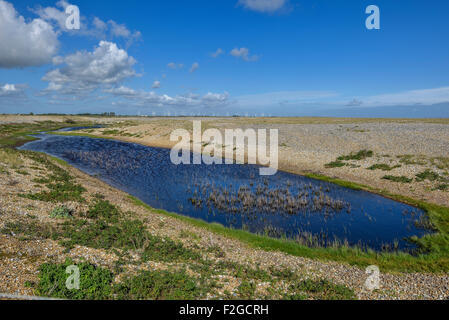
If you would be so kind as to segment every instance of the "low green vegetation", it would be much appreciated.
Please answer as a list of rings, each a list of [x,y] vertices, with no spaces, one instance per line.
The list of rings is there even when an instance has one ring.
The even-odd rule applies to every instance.
[[[29,287],[33,288],[38,296],[77,300],[110,300],[114,299],[127,300],[194,300],[203,299],[212,294],[216,293],[215,289],[222,287],[211,279],[211,273],[206,272],[199,276],[190,275],[185,269],[177,270],[142,270],[134,275],[124,275],[119,282],[115,281],[117,274],[104,267],[99,267],[86,262],[76,263],[68,259],[63,264],[49,263],[40,266],[38,283],[29,283]],[[264,292],[258,292],[257,284],[260,279],[246,275],[241,278],[240,284],[236,289],[236,293],[225,292],[222,298],[227,299],[267,299],[271,298],[293,300],[313,299],[318,300],[351,300],[356,299],[354,291],[344,286],[334,284],[324,279],[314,280],[309,279],[301,280],[293,275],[291,271],[279,271],[280,274],[288,274],[289,278],[281,277],[270,277],[267,272],[268,278],[262,280],[276,284],[287,281],[289,284],[286,288],[269,286]],[[70,276],[73,271],[70,267],[77,267],[79,271],[79,289],[68,289],[66,284],[71,282]]]
[[[102,135],[109,135],[127,137],[139,137],[141,136],[137,133],[133,134],[134,133],[128,133],[128,132],[116,129],[106,129],[101,132]]]
[[[16,235],[20,236],[20,239],[28,241],[31,240],[40,240],[49,239],[56,240],[60,237],[57,229],[49,224],[42,223],[34,219],[29,219],[25,221],[17,221],[7,222],[1,230],[0,233],[7,235]]]
[[[336,159],[340,161],[359,160],[364,160],[364,159],[373,157],[373,151],[369,150],[361,150],[360,152],[354,153],[348,154],[350,155],[342,156],[341,156]]]
[[[65,206],[61,206],[56,208],[50,213],[50,217],[53,218],[68,218],[72,217],[73,214],[71,209],[70,209]]]
[[[427,180],[432,182],[436,181],[447,182],[449,179],[448,179],[433,171],[429,169],[426,169],[426,170],[416,175],[416,180],[419,182]]]
[[[425,165],[427,164],[427,160],[426,157],[417,155],[400,155],[396,157],[398,158],[400,163],[407,165]]]
[[[119,284],[114,288],[118,299],[143,300],[194,300],[202,297],[205,293],[203,289],[198,283],[198,279],[188,275],[184,270],[176,272],[162,271],[142,271],[136,276],[125,278],[123,282]]]
[[[121,214],[118,208],[106,200],[96,198],[94,203],[89,206],[89,210],[87,212],[84,216],[91,219],[105,219],[111,222],[117,222]]]
[[[168,238],[161,237],[150,234],[140,220],[132,220],[128,218],[116,207],[107,201],[102,200],[98,200],[91,205],[87,213],[83,215],[86,219],[78,219],[67,221],[61,225],[61,231],[60,238],[64,239],[61,243],[69,248],[78,245],[102,249],[106,249],[137,250],[141,252],[141,257],[142,261],[185,261],[200,258],[199,254],[185,247],[181,243]]]
[[[69,260],[62,264],[47,263],[40,266],[39,282],[33,285],[36,295],[68,299],[202,299],[208,296],[217,296],[217,291],[221,286],[215,280],[216,275],[225,274],[242,280],[234,295],[226,294],[221,298],[257,299],[262,298],[292,299],[297,291],[295,283],[299,281],[297,274],[288,269],[279,269],[263,270],[258,267],[254,268],[226,260],[210,261],[202,256],[203,249],[189,249],[174,240],[153,235],[149,233],[142,222],[138,220],[130,220],[117,208],[107,201],[97,199],[84,214],[73,214],[71,219],[61,222],[56,225],[41,222],[31,216],[20,221],[10,222],[0,231],[4,234],[15,234],[25,240],[53,239],[70,249],[75,245],[101,249],[112,250],[118,254],[121,260],[113,271],[84,262],[78,263]],[[137,275],[125,274],[118,283],[114,279],[125,270],[120,265],[132,263],[144,263],[148,261],[158,261],[170,264],[182,262],[187,269],[140,271]],[[66,283],[69,276],[66,272],[67,266],[76,265],[80,272],[80,290],[67,290]],[[310,299],[336,299],[335,293],[330,290],[323,291],[320,295],[304,287],[304,296]],[[225,257],[224,251],[219,246],[212,246],[205,251],[220,259]],[[271,283],[268,292],[258,292],[255,284],[259,281]],[[140,261],[132,260],[125,252],[132,251],[140,254]],[[52,212],[67,212],[62,206]],[[286,289],[281,284],[286,281],[292,285]],[[114,211],[114,215],[103,215],[108,210]],[[339,295],[338,299],[346,299],[350,296]],[[191,269],[196,276],[186,270]]]
[[[187,248],[181,243],[173,240],[169,238],[162,238],[153,236],[149,236],[142,255],[142,261],[163,261],[167,262],[172,261],[184,261],[200,259],[201,255],[192,250]]]
[[[347,166],[349,166],[354,168],[359,167],[352,164],[343,162],[343,161],[360,160],[364,160],[364,159],[373,157],[374,153],[370,150],[361,150],[361,151],[347,155],[338,157],[336,160],[325,165],[326,168],[337,168]]]
[[[296,300],[303,300],[312,298],[318,300],[355,300],[356,298],[354,292],[346,287],[341,285],[336,285],[325,280],[305,280],[291,286],[290,290],[294,292],[290,297],[291,299]]]
[[[106,130],[102,131],[102,134],[105,135],[117,135],[122,131],[115,129],[113,130]]]
[[[4,234],[17,234],[28,240],[35,239],[48,239],[59,240],[61,244],[68,248],[72,248],[77,245],[100,249],[119,249],[124,251],[135,250],[140,251],[142,261],[186,261],[200,258],[200,254],[188,248],[181,243],[168,238],[153,235],[147,231],[142,221],[129,219],[116,207],[106,200],[96,200],[86,213],[81,213],[76,216],[63,206],[52,211],[51,216],[57,218],[71,217],[71,219],[62,222],[55,226],[39,222],[34,219],[28,219],[21,222],[8,222],[1,231]]]
[[[449,184],[440,184],[436,186],[435,189],[436,190],[445,191],[449,190]]]
[[[449,157],[436,157],[430,159],[431,163],[436,167],[441,170],[448,170],[449,168]]]
[[[30,136],[31,134],[61,129],[67,127],[84,126],[89,124],[87,123],[78,123],[72,120],[71,124],[66,122],[65,123],[50,121],[39,121],[31,123],[5,124],[0,125],[0,148],[10,148],[19,146],[27,142],[35,140],[36,138]]]
[[[256,285],[253,281],[243,280],[242,282],[237,289],[238,294],[238,298],[245,300],[251,299],[255,294],[256,290]]]
[[[66,285],[69,274],[65,272],[70,265],[74,265],[73,261],[68,260],[63,264],[54,264],[50,263],[41,265],[39,272],[39,281],[35,291],[38,296],[77,300],[102,300],[111,299],[113,292],[112,284],[114,277],[112,272],[105,268],[98,267],[88,263],[80,263],[75,266],[79,268],[80,283],[79,290],[75,289],[68,289]]]
[[[23,159],[21,157],[19,152],[14,149],[5,148],[1,148],[3,149],[0,149],[0,163],[1,163],[13,169],[17,169],[21,168],[24,163]]]
[[[46,155],[38,153],[26,151],[22,151],[22,154],[32,160],[36,163],[46,168],[46,170],[49,174],[47,178],[42,178],[39,182],[44,183],[48,190],[43,191],[36,193],[24,194],[20,196],[25,198],[47,202],[52,202],[54,203],[72,201],[83,202],[85,201],[82,194],[87,190],[83,187],[74,181],[76,180],[68,173],[68,171],[53,163]]]
[[[371,170],[377,170],[388,171],[392,171],[394,169],[401,167],[401,165],[389,166],[391,165],[385,164],[377,164],[373,165],[366,169]]]
[[[382,179],[387,180],[394,182],[401,183],[410,183],[414,181],[412,180],[414,179],[403,176],[399,176],[387,175],[382,178]]]
[[[338,161],[334,161],[329,163],[324,166],[327,168],[335,168],[347,166],[345,165],[347,164],[341,161],[337,160]]]

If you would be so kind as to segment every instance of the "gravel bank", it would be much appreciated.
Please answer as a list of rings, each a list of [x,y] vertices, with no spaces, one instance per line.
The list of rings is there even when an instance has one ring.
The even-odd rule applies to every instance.
[[[134,212],[135,217],[144,221],[147,228],[154,234],[166,236],[181,241],[187,246],[192,245],[192,240],[181,237],[182,232],[192,232],[198,235],[196,243],[207,256],[207,249],[216,246],[221,247],[225,254],[220,259],[262,268],[267,270],[271,267],[286,267],[305,278],[319,279],[325,278],[339,284],[343,284],[354,290],[359,299],[447,299],[449,295],[449,276],[445,274],[381,274],[381,289],[374,292],[367,291],[363,285],[367,277],[364,269],[340,263],[318,261],[300,257],[296,257],[281,253],[253,249],[242,243],[193,226],[177,219],[153,212],[132,203],[126,194],[107,185],[71,167],[69,172],[76,177],[77,182],[86,187],[88,196],[101,193],[110,201],[121,208],[125,212],[130,211]],[[56,242],[49,240],[21,240],[18,234],[0,235],[0,292],[19,295],[32,295],[32,290],[26,286],[26,281],[37,281],[38,268],[40,264],[50,261],[63,261],[68,257],[78,261],[85,260],[98,265],[112,267],[118,258],[112,251],[98,250],[79,246],[68,252]],[[10,221],[19,221],[32,214],[40,223],[52,223],[49,213],[53,206],[42,202],[19,198],[19,193],[36,191],[38,187],[32,182],[41,172],[32,168],[32,163],[25,161],[24,166],[30,174],[25,175],[12,171],[0,179],[0,228]],[[233,293],[240,284],[238,279],[228,279],[223,286]],[[165,269],[164,263],[149,262],[145,265],[141,265],[137,268]],[[83,204],[69,203],[68,205],[77,210],[85,209]],[[135,270],[136,266],[129,266],[130,270]],[[267,284],[257,283],[262,288]]]

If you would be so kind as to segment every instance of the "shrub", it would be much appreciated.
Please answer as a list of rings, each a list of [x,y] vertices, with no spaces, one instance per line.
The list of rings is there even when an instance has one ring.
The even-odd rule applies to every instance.
[[[140,274],[134,277],[128,277],[121,283],[116,286],[115,290],[118,299],[144,300],[148,299],[159,300],[191,300],[199,298],[201,295],[201,290],[197,285],[195,279],[189,276],[183,271],[174,273],[166,271],[141,271]]]
[[[339,157],[339,158],[336,159],[340,161],[347,160],[362,160],[373,156],[373,151],[369,150],[362,150],[356,153],[352,153],[348,155]]]
[[[49,239],[58,240],[58,234],[57,229],[48,224],[43,224],[33,220],[34,221],[16,222],[7,222],[4,227],[0,233],[9,235],[14,234],[20,235],[27,240],[34,240]]]
[[[337,285],[330,282],[324,279],[318,280],[312,280],[308,279],[292,285],[288,289],[294,292],[287,298],[297,300],[309,299],[310,298],[317,300],[354,300],[356,297],[352,290],[342,285]]]
[[[431,181],[444,181],[444,178],[442,177],[437,173],[428,169],[416,175],[417,179],[417,181],[422,181],[426,180]]]
[[[324,166],[327,168],[333,168],[342,167],[346,165],[344,162],[337,160],[339,161],[334,161],[329,163]]]
[[[53,218],[68,218],[72,217],[72,210],[66,207],[66,206],[63,206],[56,208],[50,213],[50,217]]]
[[[39,296],[78,300],[102,300],[111,299],[113,291],[112,283],[113,279],[113,274],[109,270],[87,263],[78,264],[80,279],[80,289],[67,289],[66,282],[70,274],[66,273],[67,267],[74,264],[72,261],[68,260],[63,264],[44,264],[40,266],[39,281],[36,292]]]
[[[107,249],[113,248],[126,249],[137,249],[142,247],[145,238],[147,234],[142,222],[135,220],[126,220],[120,224],[115,224],[111,225],[103,220],[91,221],[77,220],[64,223],[62,226],[62,237],[66,239],[62,244],[68,247],[72,247],[75,245],[87,246],[87,247]]]
[[[180,242],[176,242],[169,238],[163,238],[151,235],[149,235],[146,245],[142,254],[142,260],[145,261],[151,260],[156,261],[163,261],[167,262],[174,261],[184,261],[188,260],[199,259],[200,255],[192,250],[187,248]]]
[[[252,298],[254,295],[256,290],[256,286],[254,282],[243,280],[240,285],[237,289],[239,296],[242,299],[252,299]]]
[[[100,218],[107,219],[108,221],[117,222],[120,215],[120,212],[118,208],[112,204],[107,200],[97,199],[94,204],[90,206],[88,211],[86,215],[87,218],[91,218],[96,219]]]
[[[400,166],[402,165],[397,165],[392,167],[387,164],[376,164],[366,169],[371,170],[377,170],[390,171],[396,168],[402,167]]]
[[[382,179],[400,183],[410,183],[414,180],[409,178],[408,178],[404,176],[396,176],[386,175],[388,176],[384,176]]]

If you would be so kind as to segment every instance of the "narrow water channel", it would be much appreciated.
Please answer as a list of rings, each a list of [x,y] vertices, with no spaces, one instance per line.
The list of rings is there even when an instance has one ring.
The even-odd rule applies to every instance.
[[[62,159],[83,171],[142,200],[150,206],[234,228],[275,237],[286,237],[292,239],[299,239],[312,245],[330,245],[337,242],[380,250],[391,248],[406,250],[414,247],[405,239],[414,235],[419,237],[429,232],[419,227],[419,223],[425,214],[422,210],[368,192],[349,189],[337,185],[283,172],[267,177],[259,176],[259,167],[252,165],[173,165],[170,160],[170,150],[111,140],[74,136],[38,135],[40,139],[26,144],[21,149],[43,152]]]

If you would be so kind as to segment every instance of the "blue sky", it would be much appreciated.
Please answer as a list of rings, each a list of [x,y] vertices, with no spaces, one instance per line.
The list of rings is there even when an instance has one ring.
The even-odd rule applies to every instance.
[[[54,112],[72,113],[113,111],[122,114],[297,115],[336,115],[341,109],[345,116],[362,111],[368,117],[381,107],[386,116],[400,110],[403,117],[409,115],[408,110],[420,109],[420,114],[437,117],[449,114],[449,1],[428,1],[264,0],[176,1],[101,1],[0,1],[0,113],[27,112],[39,113]],[[70,4],[78,6],[81,16],[81,30],[67,30],[64,25],[65,9]],[[372,3],[380,8],[380,30],[367,30],[365,8]]]

